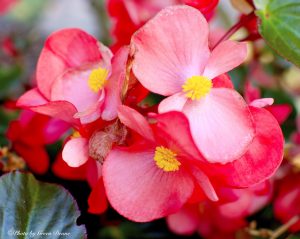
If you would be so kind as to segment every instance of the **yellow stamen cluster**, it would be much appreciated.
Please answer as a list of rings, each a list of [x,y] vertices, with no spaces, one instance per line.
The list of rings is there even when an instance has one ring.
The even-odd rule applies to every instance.
[[[81,137],[81,133],[80,135],[79,131],[74,131],[72,135],[71,134],[71,138],[77,138]]]
[[[193,100],[198,100],[207,95],[210,91],[212,87],[212,81],[206,77],[204,76],[193,76],[189,78],[188,78],[182,87],[184,93],[185,92],[186,93],[186,97],[187,97]]]
[[[165,147],[161,146],[157,147],[156,148],[156,149],[154,157],[154,161],[155,161],[157,166],[163,170],[167,172],[171,172],[179,170],[179,166],[182,164],[176,159],[177,154],[171,150]]]
[[[88,83],[89,88],[94,92],[96,93],[100,91],[99,90],[103,89],[104,86],[107,80],[108,72],[109,71],[104,68],[101,68],[100,66],[100,68],[92,70],[89,76]]]

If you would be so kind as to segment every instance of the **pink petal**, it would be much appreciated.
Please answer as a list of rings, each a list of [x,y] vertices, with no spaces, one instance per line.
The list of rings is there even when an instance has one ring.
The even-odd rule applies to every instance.
[[[43,130],[45,139],[45,143],[48,144],[54,143],[56,141],[60,138],[61,138],[64,133],[66,133],[66,131],[70,129],[70,124],[67,123],[63,121],[56,119],[50,119],[46,126],[45,126]]]
[[[80,119],[81,124],[87,124],[95,121],[101,117],[101,109],[102,109],[105,97],[105,91],[102,90],[99,99],[98,99],[89,106],[90,107],[85,110],[80,112],[77,112],[74,116],[74,118],[76,118]]]
[[[149,125],[145,118],[139,113],[133,109],[123,105],[119,107],[119,109],[118,114],[119,118],[123,124],[124,124],[129,128],[136,132],[145,138],[151,141],[154,141],[154,138],[152,130]]]
[[[197,205],[193,207],[191,206],[186,206],[179,210],[177,213],[170,215],[166,218],[168,226],[172,232],[173,232],[180,235],[190,235],[197,231],[199,223],[201,223],[199,217],[197,213],[198,207],[198,205]]]
[[[43,105],[49,102],[41,93],[37,88],[34,88],[26,92],[18,99],[17,104],[18,107],[27,108],[29,108],[33,106]]]
[[[266,106],[266,111],[267,110],[272,113],[272,115],[276,118],[279,123],[280,124],[281,124],[286,120],[293,110],[291,105],[287,104],[276,104],[278,105],[274,105],[267,107]]]
[[[196,180],[203,191],[208,198],[209,199],[212,201],[218,201],[219,199],[212,184],[211,184],[210,180],[207,175],[206,175],[199,169],[195,167],[191,167],[191,170],[193,175],[196,179]]]
[[[183,166],[179,171],[173,172],[166,172],[157,167],[153,159],[155,147],[152,148],[132,149],[133,148],[113,150],[106,159],[103,166],[103,178],[108,198],[112,206],[122,215],[133,221],[141,222],[145,222],[160,218],[175,212],[183,206],[192,193],[194,187],[192,178],[185,172]]]
[[[79,121],[73,117],[76,113],[77,111],[75,107],[70,103],[65,101],[58,101],[50,102],[45,99],[38,90],[39,89],[35,88],[31,90],[30,90],[20,97],[16,105],[23,108],[27,108],[35,112],[47,115],[67,122],[75,125],[79,124]]]
[[[252,101],[249,105],[254,107],[261,108],[272,105],[274,103],[274,99],[272,98],[260,98],[262,99],[257,99]]]
[[[89,75],[92,69],[82,71],[69,71],[56,79],[52,86],[51,92],[51,96],[50,101],[66,101],[72,103],[76,108],[78,112],[83,112],[87,111],[95,105],[100,99],[102,94],[102,90],[96,93],[90,89],[88,85],[88,81]],[[96,107],[93,108],[94,112]],[[91,114],[91,112],[88,113]]]
[[[116,54],[113,58],[112,61],[112,74],[108,81],[108,83],[105,89],[106,89],[106,95],[102,113],[102,118],[107,121],[112,120],[117,117],[118,113],[118,106],[121,105],[122,89],[125,78],[126,72],[126,65],[128,57],[128,51],[129,51],[128,47],[122,47]]]
[[[218,76],[212,79],[213,87],[216,88],[227,88],[234,89],[234,86],[229,75],[225,73],[223,74]]]
[[[170,111],[182,111],[182,110],[184,106],[187,101],[187,99],[184,92],[183,94],[181,91],[181,93],[177,93],[173,95],[168,97],[161,101],[158,107],[158,112],[160,113],[164,113]]]
[[[185,105],[183,111],[189,120],[191,128],[191,132],[196,144],[203,155],[209,162],[218,162],[224,164],[233,161],[244,154],[254,137],[254,127],[252,117],[248,107],[241,96],[236,91],[225,88],[213,88],[209,94],[205,98],[198,101],[188,101]]]
[[[38,87],[47,98],[50,98],[52,83],[67,70],[66,69],[81,67],[84,65],[93,64],[100,61],[103,57],[100,51],[100,47],[103,48],[103,46],[100,46],[95,38],[87,33],[79,29],[72,28],[60,30],[52,34],[46,41],[38,62],[37,69],[37,81]],[[110,50],[105,50],[103,55]]]
[[[62,156],[64,161],[71,167],[78,167],[86,163],[89,157],[88,152],[88,140],[84,138],[78,137],[80,138],[73,138],[68,141],[65,145],[62,152]]]
[[[186,6],[172,6],[164,9],[138,31],[134,35],[131,43],[134,56],[133,69],[134,74],[143,85],[152,92],[164,95],[170,95],[182,91],[181,87],[188,78],[195,75],[200,75],[203,71],[206,62],[209,56],[208,41],[208,26],[206,21],[200,12],[193,8]]]
[[[203,75],[211,79],[215,78],[215,77],[227,72],[238,66],[246,59],[247,55],[247,44],[245,43],[239,43],[231,41],[227,40],[229,41],[224,41],[219,44],[212,52],[204,71]]]
[[[274,173],[281,163],[283,156],[283,147],[284,139],[280,128],[275,118],[267,111],[265,109],[250,107],[251,112],[254,118],[256,125],[256,135],[248,150],[241,158],[236,160],[231,163],[228,163],[224,165],[214,163],[208,172],[216,172],[210,177],[214,177],[218,181],[234,187],[248,187],[265,180],[265,179],[270,177]]]

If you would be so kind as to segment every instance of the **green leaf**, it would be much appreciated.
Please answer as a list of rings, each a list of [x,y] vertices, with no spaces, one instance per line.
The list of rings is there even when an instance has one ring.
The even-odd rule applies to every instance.
[[[257,10],[256,14],[260,19],[259,30],[262,36],[270,47],[274,49],[278,54],[295,64],[295,65],[300,66],[300,0],[254,0],[255,5]]]
[[[78,210],[75,202],[71,195],[64,189],[60,186],[52,184],[37,181],[32,174],[16,172],[13,172],[0,177],[0,238],[49,238],[53,239],[60,238],[68,238],[77,239],[86,238],[86,231],[84,226],[77,226],[76,221],[80,214]]]

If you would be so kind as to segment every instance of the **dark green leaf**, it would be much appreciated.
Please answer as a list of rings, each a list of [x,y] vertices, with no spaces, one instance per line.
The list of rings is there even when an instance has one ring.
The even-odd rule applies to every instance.
[[[261,21],[259,28],[260,33],[269,45],[271,47],[279,54],[296,65],[300,66],[300,14],[299,16],[300,8],[300,0],[254,0],[255,5],[257,10],[256,13]]]
[[[0,177],[0,227],[1,229],[0,238],[52,238],[50,239],[67,238],[78,239],[85,238],[86,231],[84,226],[77,226],[76,221],[80,214],[78,210],[75,202],[70,194],[60,186],[37,181],[32,174],[16,172],[13,172]]]

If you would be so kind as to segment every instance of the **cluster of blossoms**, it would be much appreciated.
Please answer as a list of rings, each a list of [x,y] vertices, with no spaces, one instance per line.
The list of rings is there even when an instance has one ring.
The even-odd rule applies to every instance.
[[[90,213],[102,214],[110,204],[120,215],[137,222],[146,222],[165,217],[172,232],[185,235],[197,232],[205,238],[231,238],[234,233],[247,225],[246,218],[264,207],[273,197],[275,178],[270,178],[279,167],[283,158],[284,139],[279,124],[287,118],[291,110],[288,105],[273,105],[273,98],[260,98],[260,93],[250,83],[246,83],[245,100],[234,88],[228,73],[247,59],[247,43],[228,40],[219,41],[206,23],[211,17],[218,1],[192,1],[188,0],[152,1],[125,1],[111,0],[107,6],[112,17],[123,16],[125,20],[116,19],[113,31],[116,42],[111,48],[105,46],[91,35],[80,29],[65,29],[52,33],[46,41],[39,58],[36,70],[36,86],[21,96],[16,104],[24,109],[18,121],[11,122],[7,136],[13,143],[13,147],[25,160],[32,171],[41,175],[48,170],[49,160],[45,146],[66,135],[63,148],[52,167],[52,171],[58,176],[67,179],[87,180],[92,189],[88,200]],[[274,204],[275,215],[284,223],[298,213],[287,207],[287,202],[297,205],[300,193],[299,184],[289,175],[285,173]],[[160,95],[160,103],[149,106],[144,102],[155,95]],[[299,230],[298,223],[291,230]]]

